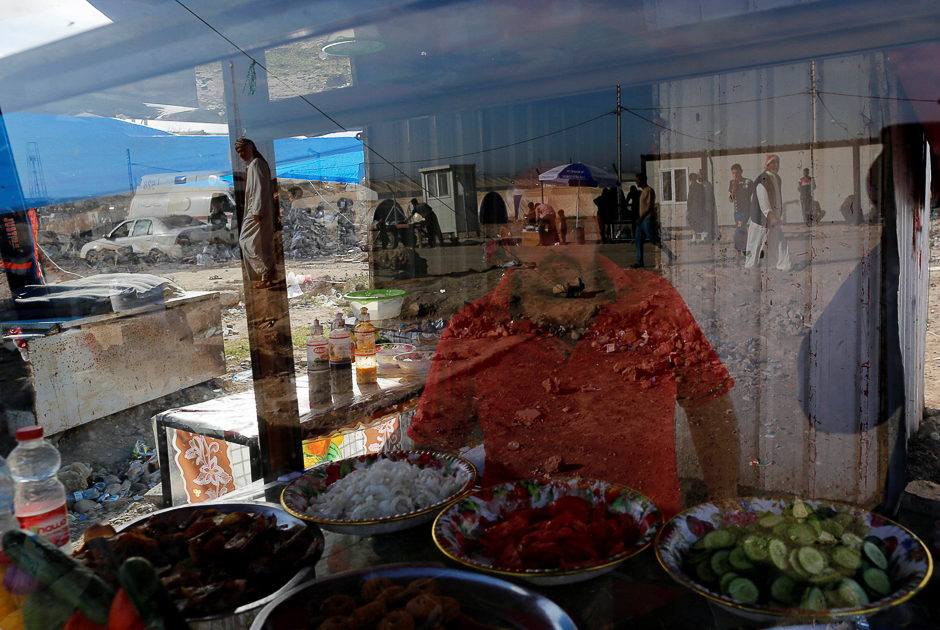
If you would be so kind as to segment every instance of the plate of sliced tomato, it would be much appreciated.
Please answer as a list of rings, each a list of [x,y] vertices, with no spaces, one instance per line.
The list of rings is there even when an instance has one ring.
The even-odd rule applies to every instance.
[[[571,583],[590,579],[613,569],[618,564],[649,546],[663,523],[662,513],[650,499],[629,487],[607,481],[579,478],[554,478],[550,480],[520,480],[477,490],[443,511],[434,522],[433,535],[436,544],[444,554],[464,565],[498,574],[523,578],[535,584],[552,585]]]

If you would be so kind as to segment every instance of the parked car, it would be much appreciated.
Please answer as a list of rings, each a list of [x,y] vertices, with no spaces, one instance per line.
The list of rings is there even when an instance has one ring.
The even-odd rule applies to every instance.
[[[136,254],[149,256],[152,261],[157,262],[181,258],[187,245],[212,240],[218,236],[218,231],[189,215],[169,215],[161,217],[144,217],[125,220],[103,238],[93,240],[82,247],[80,257],[95,265],[107,252],[115,252],[128,247]]]

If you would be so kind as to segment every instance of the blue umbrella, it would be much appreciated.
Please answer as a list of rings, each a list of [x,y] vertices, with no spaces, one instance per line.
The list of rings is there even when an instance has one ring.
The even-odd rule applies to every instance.
[[[617,178],[601,168],[583,163],[571,163],[555,167],[539,175],[539,180],[544,183],[565,186],[575,186],[579,187],[576,209],[576,226],[578,226],[580,214],[579,210],[580,198],[580,186],[602,188],[617,186],[619,182]]]

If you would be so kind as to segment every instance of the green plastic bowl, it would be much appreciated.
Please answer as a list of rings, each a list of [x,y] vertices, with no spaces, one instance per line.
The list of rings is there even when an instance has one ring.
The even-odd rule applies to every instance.
[[[357,317],[363,307],[367,308],[372,321],[397,318],[400,314],[406,291],[390,289],[376,289],[372,290],[353,291],[344,295],[345,299],[350,303]]]

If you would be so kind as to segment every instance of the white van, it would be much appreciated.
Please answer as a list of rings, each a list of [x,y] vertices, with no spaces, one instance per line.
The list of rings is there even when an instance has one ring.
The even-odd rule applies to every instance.
[[[165,174],[144,176],[131,202],[128,217],[132,218],[162,216],[173,214],[185,214],[206,223],[211,212],[211,202],[214,197],[223,197],[222,208],[229,220],[228,226],[231,227],[234,220],[235,205],[232,185],[214,173],[191,173],[187,174]]]

